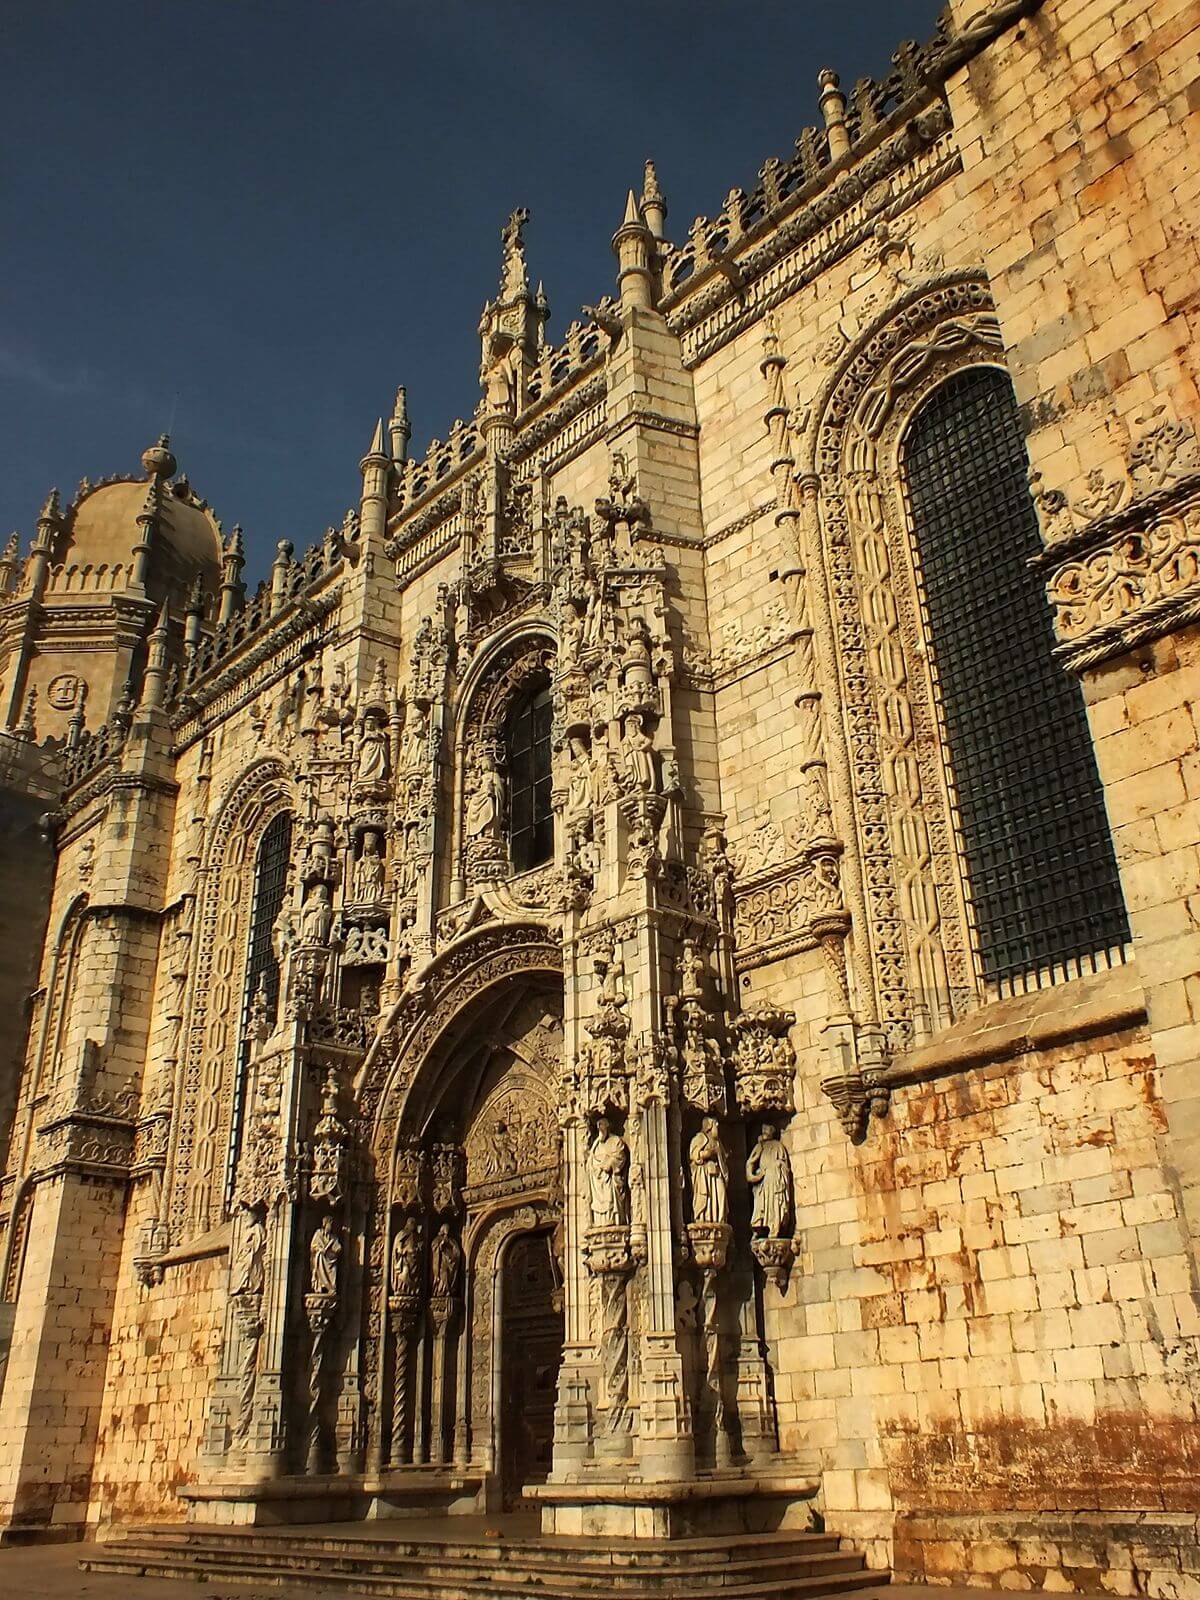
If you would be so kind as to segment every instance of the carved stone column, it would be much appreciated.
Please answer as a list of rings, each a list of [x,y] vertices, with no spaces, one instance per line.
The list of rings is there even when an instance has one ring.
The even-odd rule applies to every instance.
[[[394,1355],[390,1461],[393,1466],[411,1463],[412,1458],[411,1397],[410,1384],[411,1346],[422,1302],[419,1294],[411,1292],[390,1296],[389,1309],[394,1340]]]
[[[326,1352],[326,1337],[332,1324],[337,1303],[337,1295],[325,1292],[305,1295],[305,1310],[311,1336],[309,1363],[307,1471],[311,1474],[321,1473],[325,1460],[325,1432],[323,1414],[324,1367]]]
[[[688,1227],[693,1256],[702,1273],[703,1334],[706,1386],[712,1410],[717,1465],[729,1465],[731,1456],[722,1378],[723,1369],[718,1292],[718,1280],[726,1261],[732,1231],[727,1223],[691,1222]]]
[[[447,1345],[450,1327],[456,1315],[457,1301],[450,1296],[434,1294],[430,1301],[430,1312],[433,1330],[432,1366],[430,1404],[430,1460],[437,1465],[453,1458],[453,1416],[451,1412],[451,1439],[448,1447],[446,1425],[447,1417],[445,1373]]]
[[[596,1456],[625,1456],[630,1454],[632,1421],[629,1404],[629,1374],[628,1277],[633,1265],[628,1227],[619,1224],[591,1228],[586,1237],[585,1252],[588,1268],[601,1284],[601,1354],[603,1370],[603,1388],[600,1425],[594,1443]]]

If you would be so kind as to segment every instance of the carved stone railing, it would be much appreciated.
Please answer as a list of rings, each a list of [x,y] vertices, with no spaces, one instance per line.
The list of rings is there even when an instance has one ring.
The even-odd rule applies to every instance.
[[[796,140],[794,154],[785,161],[771,156],[758,171],[758,182],[749,192],[734,187],[717,217],[697,217],[684,244],[668,249],[662,259],[663,309],[670,310],[682,300],[698,280],[720,272],[735,289],[741,272],[732,259],[746,243],[762,238],[788,213],[817,196],[835,174],[843,171],[859,157],[939,100],[947,78],[1013,24],[1037,10],[1043,0],[1000,0],[955,29],[943,16],[933,39],[925,45],[905,41],[893,56],[894,70],[881,80],[862,77],[843,98],[833,75],[821,75],[827,97],[832,89],[836,110],[826,118],[827,126],[805,128]]]

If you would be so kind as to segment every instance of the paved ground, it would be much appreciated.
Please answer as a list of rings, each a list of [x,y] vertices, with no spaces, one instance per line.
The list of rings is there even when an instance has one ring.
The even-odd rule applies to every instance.
[[[198,1593],[205,1600],[342,1600],[343,1591],[328,1585],[256,1585],[217,1580],[202,1586],[191,1580],[146,1578],[80,1572],[77,1563],[84,1546],[74,1543],[0,1549],[0,1596],[5,1600],[118,1600],[197,1600]],[[999,1600],[999,1591],[895,1585],[858,1591],[854,1600]]]

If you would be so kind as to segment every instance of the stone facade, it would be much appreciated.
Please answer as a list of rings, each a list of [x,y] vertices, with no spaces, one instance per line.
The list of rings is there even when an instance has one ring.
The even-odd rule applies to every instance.
[[[1175,0],[957,0],[931,44],[903,47],[885,83],[820,81],[821,125],[673,246],[653,166],[614,234],[618,289],[550,345],[518,212],[503,229],[501,283],[480,324],[482,398],[474,417],[412,461],[404,391],[361,462],[361,504],[302,559],[282,544],[268,580],[247,595],[237,530],[227,540],[162,443],[145,455],[146,478],[90,487],[65,514],[51,497],[30,554],[6,553],[0,657],[10,742],[57,764],[56,871],[0,1210],[11,1349],[0,1405],[0,1520],[10,1537],[139,1521],[311,1521],[536,1500],[547,1531],[667,1538],[705,1526],[826,1525],[902,1576],[1027,1589],[1200,1595],[1198,976],[1200,868],[1196,319],[1200,7]],[[1081,688],[1130,934],[994,981],[982,953],[904,463],[915,423],[950,382],[1007,372],[1019,400],[1059,672]]]

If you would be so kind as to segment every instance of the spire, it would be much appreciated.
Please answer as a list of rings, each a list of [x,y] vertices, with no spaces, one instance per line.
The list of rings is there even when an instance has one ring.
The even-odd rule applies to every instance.
[[[14,531],[0,556],[0,595],[7,595],[17,587],[17,578],[20,568],[20,535]]]
[[[529,287],[523,235],[523,229],[529,218],[529,211],[521,206],[511,213],[502,231],[502,261],[500,299],[502,303],[508,303],[522,296],[527,296]]]
[[[412,435],[407,406],[406,387],[398,386],[392,414],[389,424],[389,432],[392,460],[400,467],[407,459],[408,445]]]
[[[238,524],[233,527],[224,545],[222,560],[222,581],[220,587],[220,601],[217,621],[219,626],[228,622],[239,608],[243,595],[243,587],[240,580],[240,575],[244,565],[245,553],[242,527]]]
[[[142,689],[141,701],[142,707],[159,707],[163,704],[167,665],[167,649],[169,634],[168,601],[164,598],[154,626],[148,636],[148,649]]]
[[[653,265],[655,254],[655,240],[643,216],[634,192],[630,188],[621,225],[613,236],[612,245],[619,264],[618,278],[622,313],[635,306],[647,308],[653,305]]]
[[[368,454],[373,455],[380,455],[384,453],[384,426],[382,416],[377,421]]]
[[[202,578],[198,573],[189,592],[186,612],[184,645],[185,651],[190,657],[199,645],[204,612],[204,595]]]
[[[61,513],[60,493],[57,487],[52,487],[49,492],[39,515],[38,523],[51,521],[56,522],[60,519]]]
[[[643,190],[641,198],[641,211],[650,230],[657,240],[664,239],[664,226],[667,213],[667,205],[658,180],[655,164],[652,159],[647,158],[644,169]]]
[[[818,74],[818,84],[821,90],[820,106],[827,128],[830,163],[835,162],[850,151],[851,142],[846,119],[846,97],[841,93],[839,76],[833,69],[825,68]]]

